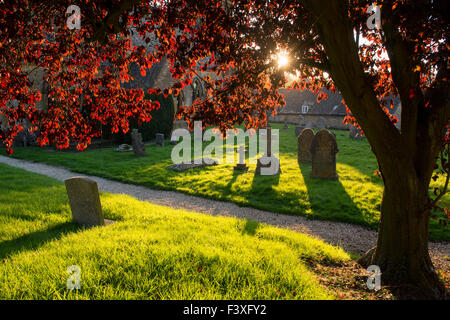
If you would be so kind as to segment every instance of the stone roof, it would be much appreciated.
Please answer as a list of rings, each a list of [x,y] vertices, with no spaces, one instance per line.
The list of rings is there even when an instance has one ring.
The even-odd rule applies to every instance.
[[[287,91],[286,89],[282,89],[278,91],[284,95],[285,95],[286,104],[285,107],[280,109],[280,113],[302,113],[302,105],[309,105],[308,114],[329,114],[344,115],[346,114],[346,110],[345,106],[342,102],[343,98],[340,94],[331,92],[330,90],[323,90],[328,96],[328,98],[320,101],[320,103],[317,102],[317,95],[313,92],[309,90],[293,90]]]
[[[321,100],[319,104],[317,101],[317,94],[309,90],[293,90],[287,91],[285,88],[278,91],[285,96],[286,105],[278,111],[281,113],[302,113],[302,105],[309,105],[308,114],[314,114],[321,115],[325,114],[346,115],[346,106],[342,103],[343,97],[338,92],[334,93],[328,89],[323,91],[328,95],[327,99]],[[400,97],[392,95],[384,100],[393,100],[394,104],[394,108],[389,110],[391,114],[398,115],[401,108]]]

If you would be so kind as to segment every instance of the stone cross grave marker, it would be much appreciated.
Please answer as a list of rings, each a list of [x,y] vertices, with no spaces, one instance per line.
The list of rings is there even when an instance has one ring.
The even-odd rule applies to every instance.
[[[245,155],[246,153],[245,148],[242,144],[238,149],[239,159],[238,163],[234,168],[235,171],[248,171],[248,167],[246,166],[245,159]]]

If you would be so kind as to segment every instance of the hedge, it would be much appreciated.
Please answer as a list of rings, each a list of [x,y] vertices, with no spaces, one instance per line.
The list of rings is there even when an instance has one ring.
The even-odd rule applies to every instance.
[[[143,123],[139,127],[137,119],[133,118],[130,119],[130,129],[125,135],[121,132],[111,135],[110,130],[103,130],[104,132],[103,138],[106,139],[111,138],[118,144],[126,143],[131,144],[131,130],[137,128],[142,135],[143,141],[149,141],[154,139],[157,133],[163,133],[166,140],[169,137],[172,131],[174,118],[174,101],[171,94],[166,98],[164,98],[163,94],[157,95],[152,95],[146,94],[145,99],[155,100],[160,102],[160,108],[151,112],[152,118],[149,123]]]

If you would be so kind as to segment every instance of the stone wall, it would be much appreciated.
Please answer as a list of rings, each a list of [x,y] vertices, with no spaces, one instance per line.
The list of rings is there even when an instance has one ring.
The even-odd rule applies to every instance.
[[[313,114],[291,113],[280,113],[275,116],[269,116],[269,121],[275,123],[282,123],[286,122],[289,124],[295,124],[293,125],[310,123],[316,125],[320,118],[325,119],[327,129],[332,129],[349,130],[350,126],[348,125],[344,125],[343,122],[345,117],[344,115],[324,114]]]

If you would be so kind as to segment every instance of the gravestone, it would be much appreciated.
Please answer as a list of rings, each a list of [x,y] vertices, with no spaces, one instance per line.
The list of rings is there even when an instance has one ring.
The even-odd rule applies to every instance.
[[[272,137],[272,133],[271,128],[269,125],[266,130],[266,142],[267,140],[266,153],[262,157],[257,160],[257,166],[254,174],[261,175],[264,173],[264,175],[276,175],[281,173],[280,162],[278,158],[272,155],[271,145]],[[267,169],[263,171],[271,170],[269,173],[265,173],[260,170],[263,168]]]
[[[298,124],[295,128],[295,134],[297,138],[298,136],[305,127],[305,117],[301,115],[300,114]]]
[[[177,144],[180,137],[189,136],[190,134],[188,130],[186,129],[182,130],[174,130],[171,135],[170,145],[175,145]]]
[[[336,170],[336,156],[338,149],[336,138],[332,133],[325,129],[322,129],[317,132],[313,140],[310,148],[312,156],[312,167],[311,178],[317,178],[337,180],[338,176]]]
[[[298,161],[299,163],[310,162],[312,161],[311,146],[312,142],[314,138],[314,134],[313,130],[309,128],[305,128],[300,134],[298,137]]]
[[[248,167],[246,165],[245,160],[246,150],[245,152],[245,147],[241,145],[238,150],[239,158],[238,164],[234,167],[234,170],[237,171],[248,171]]]
[[[358,128],[354,126],[351,126],[349,132],[349,137],[353,139],[362,139],[365,137],[362,135],[362,131]]]
[[[164,134],[160,133],[157,133],[156,136],[156,145],[163,147],[164,145]]]
[[[327,122],[325,118],[321,116],[320,116],[317,121],[316,124],[316,128],[320,130],[320,129],[324,129],[326,128],[326,124]]]
[[[187,122],[182,120],[178,120],[173,123],[173,128],[172,130],[170,144],[173,145],[177,144],[177,142],[178,136],[173,132],[178,129],[183,129],[188,130],[188,126]]]
[[[178,172],[183,172],[191,169],[198,168],[202,168],[210,166],[215,166],[219,164],[216,160],[209,158],[202,158],[202,162],[200,163],[190,162],[186,162],[175,164],[169,167],[169,169]]]
[[[285,130],[289,129],[286,119],[284,122],[283,130]]]
[[[133,147],[131,145],[125,144],[121,144],[121,146],[120,144],[116,150],[118,152],[129,152],[133,151]]]
[[[75,177],[65,180],[66,189],[68,196],[73,219],[76,222],[86,227],[102,226],[107,225],[112,223],[112,221],[104,219],[101,206],[97,183],[94,181],[84,177]]]
[[[146,154],[145,146],[144,145],[142,139],[142,134],[138,132],[138,129],[133,129],[131,134],[132,140],[133,149],[136,156],[145,156]]]
[[[305,127],[304,124],[300,124],[296,126],[295,129],[295,134],[297,138]]]
[[[186,129],[186,130],[188,129],[188,125],[186,121],[182,120],[178,120],[173,123],[173,130],[180,129]]]

